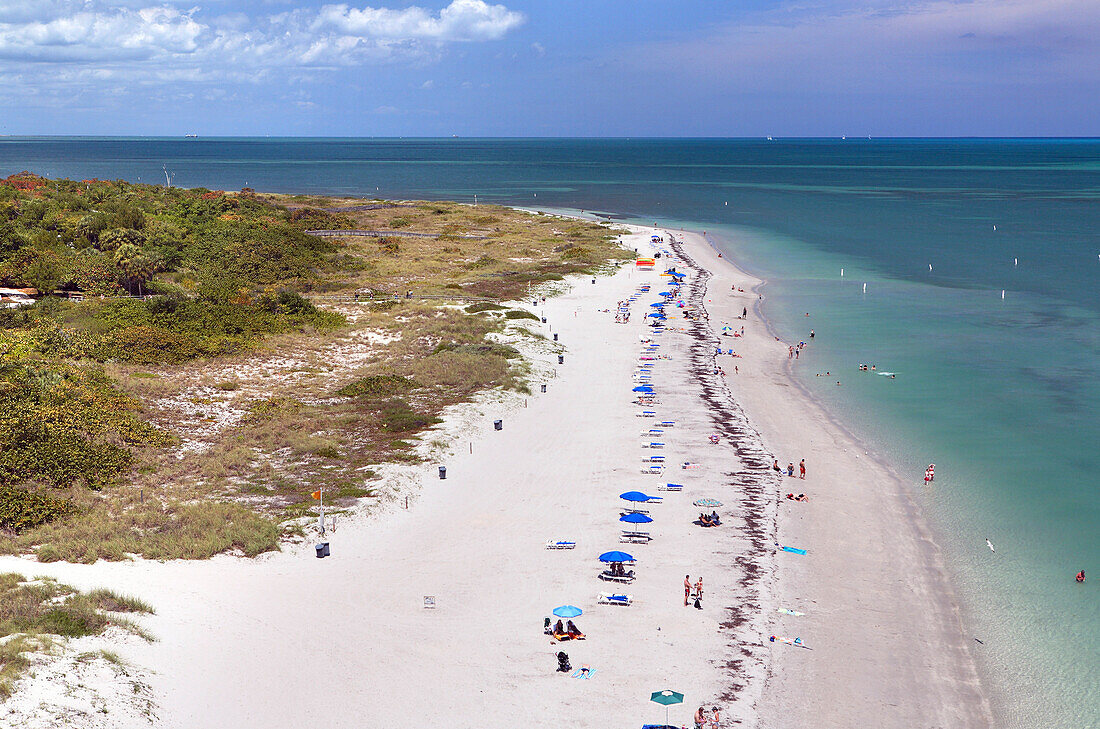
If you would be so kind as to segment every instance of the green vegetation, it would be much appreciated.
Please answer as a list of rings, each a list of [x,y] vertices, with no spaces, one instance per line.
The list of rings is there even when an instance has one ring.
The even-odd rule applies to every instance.
[[[152,637],[131,621],[119,614],[154,613],[149,605],[136,598],[101,589],[82,594],[49,578],[39,578],[29,581],[17,573],[0,573],[0,642],[0,701],[12,695],[15,683],[30,664],[27,653],[48,650],[53,644],[54,637],[75,638],[100,634],[112,623],[151,641]]]
[[[232,549],[249,556],[278,548],[279,540],[302,531],[298,518],[315,514],[311,491],[325,489],[327,507],[375,496],[376,465],[387,461],[416,462],[418,434],[440,421],[441,411],[490,387],[528,393],[528,367],[515,348],[493,341],[497,335],[541,337],[523,327],[537,316],[504,303],[533,296],[532,288],[574,274],[597,274],[626,255],[608,227],[494,207],[437,202],[333,213],[320,208],[354,207],[363,201],[173,189],[121,182],[49,180],[25,173],[0,181],[0,285],[49,291],[32,306],[0,310],[0,553],[34,554],[41,561],[201,558]],[[403,230],[427,237],[319,237],[306,230]]]

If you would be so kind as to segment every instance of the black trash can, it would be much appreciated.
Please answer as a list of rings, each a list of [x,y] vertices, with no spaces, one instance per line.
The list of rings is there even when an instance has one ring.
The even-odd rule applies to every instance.
[[[326,555],[326,544],[323,543],[315,545],[316,553],[316,558],[324,558]]]
[[[553,339],[554,341],[558,341],[559,335],[558,333],[554,333],[553,335]]]
[[[502,430],[502,420],[499,419],[494,421],[494,429],[498,431]]]
[[[596,279],[594,277],[592,280],[592,284],[595,284],[596,283]]]
[[[325,557],[330,556],[330,543],[326,542],[322,543],[323,549],[323,554]]]
[[[540,387],[540,391],[544,394],[547,390],[547,386],[544,384],[543,383]]]
[[[446,472],[447,470],[445,466],[439,466],[439,478],[442,480],[446,479]]]
[[[558,362],[559,364],[563,364],[564,362],[564,356],[562,355],[558,355]]]
[[[547,319],[546,317],[542,317],[541,320],[542,323],[547,323]]]

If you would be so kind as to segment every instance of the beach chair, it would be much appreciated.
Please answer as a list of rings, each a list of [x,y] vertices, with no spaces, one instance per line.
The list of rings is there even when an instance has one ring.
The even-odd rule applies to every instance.
[[[600,592],[598,596],[598,604],[609,605],[613,605],[630,606],[633,601],[633,595],[611,593],[605,592]]]
[[[650,512],[645,509],[633,507],[629,508],[624,508],[621,512],[622,516],[623,515],[634,513],[648,516]]]
[[[664,463],[666,457],[662,455],[654,455],[652,456],[647,456],[642,459],[643,463]]]
[[[551,539],[547,541],[546,546],[547,549],[575,549],[576,543],[572,541],[556,540]]]
[[[657,489],[658,491],[681,492],[683,489],[683,485],[669,483],[662,486],[658,486]]]
[[[652,537],[648,532],[623,530],[620,537],[620,542],[623,543],[648,544]]]
[[[647,475],[661,475],[664,471],[663,466],[654,464],[650,464],[642,467],[640,470],[641,473]]]
[[[643,444],[642,448],[657,449],[664,449],[665,444],[661,442],[651,442],[647,444]]]
[[[668,428],[675,427],[676,423],[675,421],[663,421],[658,424],[662,427]]]
[[[635,579],[635,575],[633,570],[632,570],[623,575],[615,575],[607,571],[602,572],[597,576],[602,580],[624,584],[631,584]]]
[[[649,411],[643,410],[636,414],[637,417],[650,418],[655,418],[657,414],[653,411]]]

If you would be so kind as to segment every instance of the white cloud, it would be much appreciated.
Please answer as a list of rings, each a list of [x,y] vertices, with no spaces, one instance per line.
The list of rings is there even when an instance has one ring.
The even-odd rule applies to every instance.
[[[213,15],[195,7],[185,11],[168,4],[153,4],[145,0],[130,0],[124,5],[108,0],[0,0],[0,76],[4,75],[5,61],[19,62],[19,72],[28,73],[27,63],[69,64],[73,71],[85,75],[102,71],[152,79],[164,73],[210,77],[240,78],[273,69],[302,68],[320,69],[396,60],[428,60],[438,57],[446,44],[497,40],[524,22],[524,15],[482,0],[453,0],[437,13],[415,6],[399,9],[326,5],[316,10],[300,9],[275,15],[250,18],[236,11]]]
[[[310,28],[315,33],[335,33],[339,35],[390,40],[481,41],[498,39],[524,22],[524,16],[501,5],[491,5],[483,0],[454,0],[435,17],[423,8],[414,6],[400,10],[367,7],[360,9],[341,4],[322,6]]]
[[[542,44],[538,42],[534,42],[531,46],[532,49],[539,58],[544,57],[546,53],[546,49]]]
[[[428,90],[434,88],[434,81],[430,79],[423,82],[420,86],[421,89]]]

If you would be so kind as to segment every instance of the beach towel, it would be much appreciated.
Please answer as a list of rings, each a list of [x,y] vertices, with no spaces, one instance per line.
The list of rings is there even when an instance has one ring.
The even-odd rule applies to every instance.
[[[788,546],[780,546],[780,550],[796,554],[803,555],[807,555],[807,550]]]

